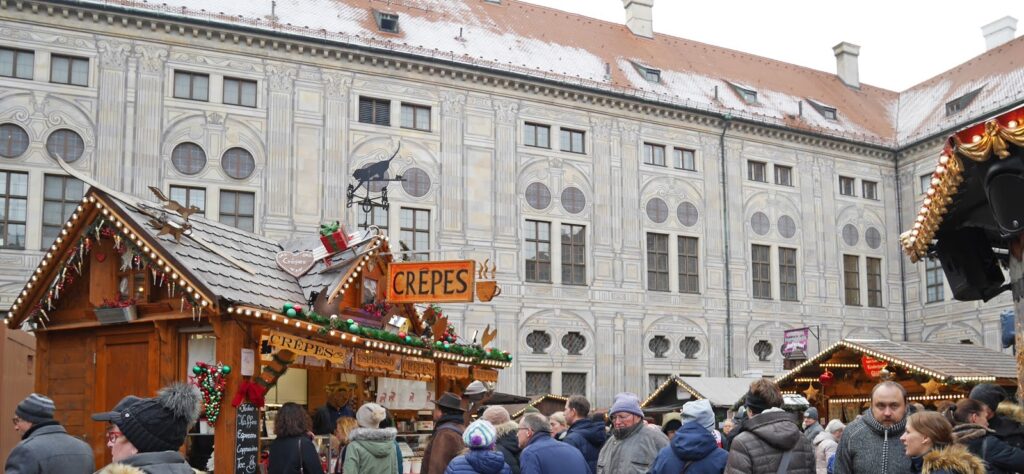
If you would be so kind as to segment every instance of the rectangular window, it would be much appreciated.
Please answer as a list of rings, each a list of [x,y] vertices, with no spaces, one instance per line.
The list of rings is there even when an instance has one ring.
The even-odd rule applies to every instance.
[[[34,58],[34,52],[4,48],[0,48],[0,76],[33,80]]]
[[[859,257],[852,255],[843,255],[844,288],[845,304],[849,306],[861,306],[860,302]]]
[[[430,211],[421,209],[406,208],[402,207],[400,213],[400,241],[410,248],[407,250],[424,252],[430,249]],[[413,260],[426,261],[430,259],[430,253],[414,253],[409,256],[409,260]]]
[[[655,83],[660,83],[660,70],[644,67],[640,67],[641,72],[645,80]]]
[[[753,244],[751,249],[752,255],[752,271],[753,297],[760,299],[772,299],[771,284],[771,273],[770,250],[769,246]]]
[[[776,165],[774,167],[774,172],[775,184],[779,185],[788,186],[793,186],[792,179],[792,167],[788,166]]]
[[[203,214],[205,207],[205,202],[206,192],[205,188],[181,186],[170,186],[170,191],[169,198],[186,207],[194,206],[200,209],[200,214]]]
[[[546,148],[550,148],[550,126],[532,123],[524,123],[524,145],[532,147]]]
[[[552,372],[526,372],[525,383],[525,395],[529,398],[533,398],[549,394],[551,393],[551,384]]]
[[[386,235],[389,225],[389,208],[373,206],[370,212],[364,212],[360,207],[358,220],[357,227],[364,230],[371,226],[376,226],[382,230]]]
[[[767,183],[766,172],[766,163],[762,162],[754,161],[748,161],[748,179],[752,181]]]
[[[358,122],[386,126],[390,126],[390,101],[388,100],[364,97],[359,98]]]
[[[57,55],[51,55],[51,67],[50,82],[83,86],[88,86],[89,59],[85,58]]]
[[[864,180],[862,183],[862,196],[867,199],[878,200],[877,187],[877,182]]]
[[[662,167],[666,166],[665,155],[665,147],[666,146],[648,143],[644,143],[644,163],[649,165],[662,166]]]
[[[798,301],[797,259],[797,249],[779,247],[778,251],[779,257],[780,300],[787,301]]]
[[[674,148],[674,155],[675,161],[674,168],[690,171],[696,171],[695,152],[694,150],[679,148]]]
[[[839,182],[840,194],[846,196],[856,196],[855,191],[855,180],[854,178],[839,176]]]
[[[694,237],[679,236],[677,241],[678,251],[679,292],[696,294],[700,293],[699,284],[698,238]]]
[[[254,232],[255,194],[250,192],[231,191],[223,190],[220,193],[220,222],[250,232]]]
[[[561,224],[561,255],[562,283],[566,285],[586,285],[586,227],[581,225]]]
[[[25,246],[27,206],[28,174],[5,171],[0,171],[0,248],[24,250]]]
[[[930,187],[932,178],[932,172],[924,175],[920,176],[919,181],[920,179],[920,190],[921,194],[925,194]]]
[[[882,308],[882,285],[881,262],[881,258],[876,258],[866,257],[868,285],[868,306]]]
[[[647,289],[651,291],[670,291],[669,280],[668,235],[653,233],[646,233],[647,250]]]
[[[583,154],[585,151],[584,141],[585,133],[586,132],[562,128],[564,129],[560,129],[561,143],[561,150],[564,151]]]
[[[223,100],[225,104],[245,106],[248,107],[256,107],[257,103],[257,81],[232,78],[224,78],[224,87]]]
[[[57,238],[66,221],[70,218],[80,203],[85,190],[84,185],[80,180],[71,177],[56,175],[46,175],[44,179],[44,200],[42,234],[42,243],[44,249]]]
[[[399,17],[397,14],[380,12],[381,11],[375,11],[378,26],[380,31],[392,33],[399,33]]]
[[[209,76],[205,74],[201,74],[183,71],[175,71],[174,76],[174,97],[191,100],[204,101],[208,101],[209,83]]]
[[[526,220],[525,236],[526,241],[524,250],[525,256],[526,282],[551,283],[551,247],[550,223],[540,221]]]
[[[431,131],[431,108],[428,106],[414,105],[415,104],[401,103],[401,128],[427,131]]]
[[[926,303],[940,302],[944,300],[944,276],[940,261],[938,259],[929,258],[925,259],[926,279]]]
[[[574,395],[579,395],[586,396],[586,387],[587,373],[563,372],[561,375],[562,387],[562,395],[567,397]]]
[[[670,379],[671,375],[669,374],[657,374],[653,373],[648,375],[649,387],[648,393],[652,393],[659,388]]]

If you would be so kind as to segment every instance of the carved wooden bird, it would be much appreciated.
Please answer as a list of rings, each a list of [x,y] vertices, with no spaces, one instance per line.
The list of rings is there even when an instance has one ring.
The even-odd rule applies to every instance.
[[[165,203],[164,208],[176,213],[184,219],[188,220],[189,216],[202,211],[196,205],[193,205],[186,207],[176,201],[169,198],[158,188],[151,186],[149,188],[159,200]]]

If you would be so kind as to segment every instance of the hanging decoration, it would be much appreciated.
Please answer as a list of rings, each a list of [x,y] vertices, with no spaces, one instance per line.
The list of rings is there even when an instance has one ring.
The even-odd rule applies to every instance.
[[[823,387],[827,387],[831,385],[834,381],[834,374],[827,369],[819,377],[819,381]]]
[[[925,389],[925,396],[931,396],[940,394],[940,389],[944,384],[935,380],[936,379],[931,379],[927,382],[920,385]]]
[[[215,365],[208,364],[203,362],[196,362],[196,364],[192,369],[194,375],[193,379],[194,383],[200,390],[203,396],[203,410],[202,417],[206,419],[210,424],[214,424],[219,416],[220,412],[220,406],[226,384],[226,376],[231,372],[231,367],[223,364],[219,362]]]
[[[266,389],[262,387],[259,383],[248,380],[243,380],[239,385],[236,393],[232,400],[232,406],[236,408],[244,402],[250,403],[258,408],[262,408],[265,404],[265,399]]]
[[[809,383],[807,389],[803,391],[809,401],[813,401],[817,398],[819,391],[813,387],[813,383]]]

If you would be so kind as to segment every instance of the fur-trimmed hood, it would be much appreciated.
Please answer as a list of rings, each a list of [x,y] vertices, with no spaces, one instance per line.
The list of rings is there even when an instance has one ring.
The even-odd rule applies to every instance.
[[[953,432],[954,439],[957,443],[966,444],[973,440],[983,438],[987,435],[996,433],[992,430],[977,424],[966,423],[955,426]]]
[[[349,433],[349,442],[360,441],[385,441],[389,442],[394,441],[397,435],[397,430],[393,428],[374,429],[370,428],[356,428]]]
[[[921,473],[925,474],[945,472],[961,474],[986,474],[986,468],[984,463],[977,457],[970,453],[965,446],[958,444],[954,444],[941,449],[934,449],[923,456],[923,460]]]
[[[1017,404],[1011,401],[1003,401],[998,405],[997,414],[1005,417],[1018,423],[1024,424],[1024,408]]]
[[[514,432],[518,431],[518,423],[513,421],[510,421],[494,426],[496,433],[496,437],[499,438],[510,432]]]

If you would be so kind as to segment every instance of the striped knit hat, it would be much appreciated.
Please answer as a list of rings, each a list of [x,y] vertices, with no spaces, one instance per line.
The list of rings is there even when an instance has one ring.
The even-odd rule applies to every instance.
[[[23,420],[34,424],[38,424],[55,421],[54,416],[55,406],[53,401],[47,397],[36,393],[32,393],[17,405],[15,412],[16,415]]]
[[[497,435],[494,426],[489,422],[485,420],[477,420],[468,426],[463,434],[463,441],[467,447],[474,450],[479,449],[490,449],[495,443]]]

